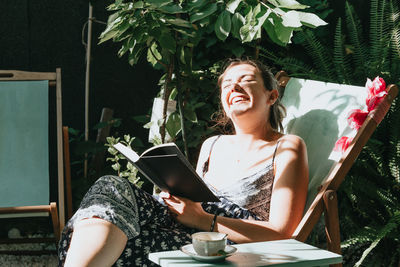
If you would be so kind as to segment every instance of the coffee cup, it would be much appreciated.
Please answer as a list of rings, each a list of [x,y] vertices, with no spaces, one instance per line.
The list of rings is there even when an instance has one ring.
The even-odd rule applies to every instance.
[[[198,255],[203,256],[216,256],[220,250],[224,250],[226,245],[227,239],[226,234],[215,232],[198,232],[193,234],[192,235],[192,244],[195,251]]]

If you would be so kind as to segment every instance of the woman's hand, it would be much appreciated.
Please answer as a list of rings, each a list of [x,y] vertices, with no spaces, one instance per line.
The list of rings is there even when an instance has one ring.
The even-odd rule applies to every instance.
[[[179,197],[171,195],[164,191],[160,193],[160,196],[164,201],[168,207],[171,212],[176,215],[176,220],[186,226],[193,228],[201,229],[205,229],[207,225],[209,225],[210,217],[211,215],[204,211],[201,205],[201,203],[195,202],[183,197]]]

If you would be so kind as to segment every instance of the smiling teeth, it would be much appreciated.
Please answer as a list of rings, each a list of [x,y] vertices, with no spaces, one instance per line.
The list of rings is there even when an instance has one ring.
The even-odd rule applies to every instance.
[[[235,97],[231,102],[233,103],[231,104],[236,104],[237,103],[246,100],[242,97]]]

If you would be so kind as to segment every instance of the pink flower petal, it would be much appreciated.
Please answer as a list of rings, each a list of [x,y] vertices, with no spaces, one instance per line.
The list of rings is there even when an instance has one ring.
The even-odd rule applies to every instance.
[[[340,152],[344,153],[348,147],[351,143],[353,139],[349,137],[343,136],[335,143],[334,151],[342,151]]]
[[[361,127],[368,115],[368,112],[360,110],[361,109],[355,109],[351,110],[347,120],[351,128],[357,130]]]
[[[386,92],[386,84],[383,78],[377,76],[372,82],[368,77],[365,86],[367,90],[367,94],[366,103],[368,107],[370,101],[377,95],[383,92]]]
[[[388,92],[384,91],[374,96],[370,99],[367,99],[367,108],[368,112],[369,112],[375,109],[384,98],[387,94],[387,93]]]

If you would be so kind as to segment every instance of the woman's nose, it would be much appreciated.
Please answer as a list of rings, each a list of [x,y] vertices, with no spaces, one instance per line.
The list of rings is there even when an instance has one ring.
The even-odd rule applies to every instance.
[[[239,82],[233,82],[231,85],[230,91],[239,91],[241,88]]]

